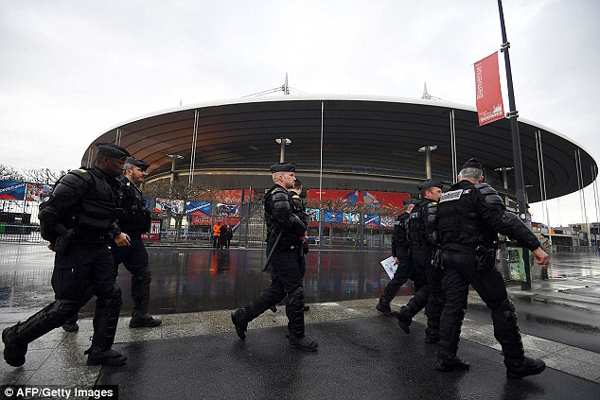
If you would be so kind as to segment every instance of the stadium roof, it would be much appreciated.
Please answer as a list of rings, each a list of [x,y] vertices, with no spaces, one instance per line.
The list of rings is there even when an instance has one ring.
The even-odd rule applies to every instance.
[[[199,115],[195,162],[195,169],[263,169],[279,160],[279,147],[273,140],[280,137],[291,138],[292,144],[286,148],[286,160],[297,160],[299,172],[319,170],[320,161],[321,127],[323,123],[323,158],[324,172],[350,172],[388,177],[422,179],[424,175],[424,155],[417,150],[426,145],[438,146],[431,156],[433,176],[451,181],[453,176],[451,155],[450,110],[454,110],[458,169],[468,158],[475,157],[485,166],[487,176],[495,175],[494,168],[513,166],[513,160],[510,121],[505,119],[480,127],[474,107],[442,101],[390,97],[323,95],[315,96],[284,96],[264,97],[217,101],[183,106],[134,118],[109,129],[90,144],[82,158],[82,165],[90,164],[97,143],[118,142],[136,157],[152,164],[148,171],[153,175],[170,171],[171,159],[168,154],[178,154],[184,157],[178,164],[178,169],[189,169],[196,109]],[[581,158],[583,183],[585,187],[595,179],[597,168],[592,156],[579,145],[562,134],[534,122],[519,118],[525,184],[529,187],[529,200],[533,202],[541,199],[535,136],[537,129],[541,134],[547,197],[554,198],[578,191],[576,156]],[[509,172],[509,189],[514,186],[514,178]]]

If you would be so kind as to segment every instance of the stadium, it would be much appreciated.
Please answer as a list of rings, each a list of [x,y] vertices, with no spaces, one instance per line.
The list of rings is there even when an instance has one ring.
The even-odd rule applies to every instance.
[[[416,185],[428,177],[452,183],[461,165],[474,156],[484,165],[486,180],[506,198],[509,207],[515,208],[515,196],[510,121],[505,119],[480,127],[475,107],[438,100],[372,96],[312,95],[283,95],[215,101],[182,106],[137,117],[110,128],[93,141],[82,156],[82,165],[92,165],[98,143],[115,143],[125,147],[136,157],[150,163],[148,184],[162,180],[191,183],[215,190],[242,191],[262,194],[272,183],[268,167],[282,158],[297,164],[297,173],[308,190],[308,198],[322,202],[324,197],[401,208],[403,199],[416,192]],[[529,203],[568,195],[592,183],[597,175],[597,163],[584,148],[564,135],[538,123],[519,117],[524,177]],[[244,211],[245,196],[238,193],[237,198],[241,204],[235,223],[249,216],[251,207]],[[327,215],[318,215],[319,219],[327,224],[344,226],[345,219],[327,220]],[[200,225],[220,217],[213,209]],[[388,221],[379,220],[375,227],[388,228]]]

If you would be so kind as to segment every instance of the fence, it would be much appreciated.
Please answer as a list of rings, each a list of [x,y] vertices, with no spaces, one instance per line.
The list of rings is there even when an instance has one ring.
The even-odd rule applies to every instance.
[[[32,201],[5,199],[0,199],[0,241],[7,242],[15,242],[19,243],[23,242],[36,243],[43,241],[40,234],[40,229],[38,217],[39,206],[40,202]]]

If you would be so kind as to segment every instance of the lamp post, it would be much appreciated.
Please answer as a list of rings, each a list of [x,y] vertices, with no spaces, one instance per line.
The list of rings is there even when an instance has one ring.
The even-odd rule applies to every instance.
[[[513,85],[509,51],[510,44],[508,41],[506,32],[502,1],[498,0],[499,11],[502,37],[503,42],[501,48],[504,55],[509,103],[510,110],[507,116],[510,120],[514,163],[515,179],[515,188],[518,207],[518,213],[520,218],[525,222],[527,210],[525,200],[525,189],[522,159],[518,119],[518,112],[516,109],[516,105]],[[529,261],[529,257],[525,248],[523,252],[524,256],[523,258],[525,269],[526,280],[522,285],[522,290],[527,290],[531,289],[531,273]]]
[[[282,165],[285,161],[285,148],[286,146],[291,144],[292,143],[291,139],[287,138],[277,138],[275,140],[277,144],[280,144],[280,162]]]
[[[433,145],[429,146],[430,145],[426,146],[420,147],[418,151],[421,153],[425,152],[425,161],[426,179],[429,180],[431,179],[431,152],[437,149],[437,145]]]
[[[172,154],[167,154],[167,157],[171,158],[171,169],[170,182],[171,186],[174,182],[175,180],[176,160],[181,159],[185,158],[181,155],[174,153]]]

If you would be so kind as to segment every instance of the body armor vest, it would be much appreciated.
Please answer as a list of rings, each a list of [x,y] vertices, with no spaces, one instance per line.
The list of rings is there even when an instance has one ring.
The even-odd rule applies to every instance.
[[[407,230],[411,248],[417,248],[426,247],[430,245],[426,232],[425,216],[423,214],[424,207],[432,201],[428,199],[423,199],[419,204],[418,203],[408,217]]]
[[[119,206],[117,216],[118,223],[122,231],[133,237],[138,237],[143,233],[148,231],[150,220],[150,213],[146,210],[143,196],[140,190],[124,176],[119,179],[121,185],[118,191],[117,201]]]
[[[84,194],[79,205],[75,207],[73,215],[74,227],[78,236],[98,236],[107,235],[111,225],[115,221],[116,207],[116,202],[112,187],[109,183],[98,171],[90,170],[89,173],[90,180],[88,180],[90,187]]]
[[[265,198],[265,221],[267,229],[267,236],[266,241],[271,244],[275,242],[277,237],[282,230],[282,228],[278,220],[276,219],[274,211],[274,197],[278,197],[285,196],[286,200],[277,200],[280,201],[287,201],[291,212],[293,212],[293,204],[289,192],[279,185],[274,185],[267,194]],[[278,246],[286,248],[297,243],[299,241],[297,236],[291,231],[284,231]]]
[[[453,243],[474,248],[478,245],[483,245],[489,248],[497,238],[496,233],[485,227],[478,212],[479,203],[477,190],[476,186],[466,180],[453,185],[449,191],[442,194],[438,204],[438,225],[441,241],[444,245]]]

